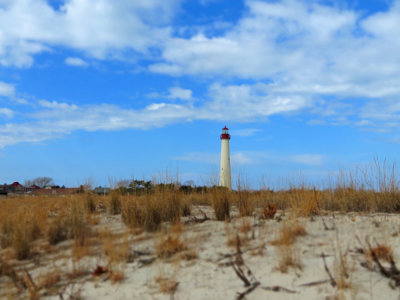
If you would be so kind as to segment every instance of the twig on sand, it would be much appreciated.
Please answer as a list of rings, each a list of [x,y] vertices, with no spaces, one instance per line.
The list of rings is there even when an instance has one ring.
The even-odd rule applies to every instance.
[[[255,282],[255,283],[243,292],[241,293],[237,293],[237,297],[236,298],[237,300],[244,299],[246,295],[250,294],[253,291],[260,285],[260,282]]]
[[[330,282],[333,288],[334,287],[337,285],[336,281],[333,277],[326,263],[325,256],[323,252],[321,255],[321,256],[323,260],[324,264],[324,267],[330,279]]]
[[[281,292],[293,293],[297,293],[297,291],[291,290],[284,287],[278,286],[273,286],[271,287],[261,287],[262,289],[275,292],[279,292],[283,291]]]
[[[240,247],[241,245],[240,239],[237,233],[236,240],[236,259],[231,261],[231,264],[237,276],[242,280],[244,284],[247,288],[244,292],[238,293],[236,299],[238,300],[243,299],[257,288],[260,286],[260,282],[256,278],[251,270],[245,263],[242,256],[242,252]],[[268,291],[279,292],[296,293],[298,292],[279,286],[262,286],[261,288]]]
[[[323,280],[315,281],[307,283],[305,283],[298,286],[302,287],[309,287],[318,285],[328,283],[332,282],[331,281],[331,279],[326,279],[328,280]]]

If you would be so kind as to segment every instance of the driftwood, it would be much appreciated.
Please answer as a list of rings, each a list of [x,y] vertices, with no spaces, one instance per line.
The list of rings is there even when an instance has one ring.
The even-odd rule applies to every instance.
[[[275,292],[280,292],[293,293],[297,293],[297,291],[291,290],[284,287],[278,286],[273,286],[271,287],[261,287],[262,289]]]
[[[332,275],[326,263],[325,256],[323,252],[321,255],[321,256],[323,260],[324,264],[325,271],[326,271],[330,279],[330,281],[329,279],[331,285],[333,286],[331,287],[335,287],[337,285],[336,281]]]
[[[237,300],[243,299],[261,285],[261,284],[256,278],[251,270],[245,263],[242,256],[241,245],[240,239],[237,233],[236,240],[236,260],[231,259],[231,264],[236,274],[242,281],[247,289],[241,293],[237,293]],[[296,291],[288,289],[284,287],[278,286],[260,286],[264,290],[278,292],[297,293]]]
[[[204,211],[199,208],[198,209],[203,216],[202,218],[198,218],[195,216],[190,216],[188,220],[184,222],[185,224],[198,223],[202,223],[210,219],[206,214]]]
[[[318,285],[322,284],[331,283],[331,279],[326,279],[328,280],[323,280],[315,281],[307,283],[305,283],[298,286],[302,287],[309,287]]]

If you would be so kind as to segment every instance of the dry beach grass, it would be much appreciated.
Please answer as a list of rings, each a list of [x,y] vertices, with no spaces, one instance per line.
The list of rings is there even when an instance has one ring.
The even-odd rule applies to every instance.
[[[352,180],[324,190],[304,186],[294,187],[287,190],[230,191],[220,188],[209,188],[200,192],[184,191],[173,185],[157,188],[148,193],[126,194],[117,189],[107,196],[100,196],[87,192],[70,196],[26,197],[10,197],[0,200],[0,299],[82,299],[118,297],[122,299],[167,299],[174,295],[180,299],[218,299],[222,297],[258,299],[320,299],[328,296],[334,299],[373,299],[384,293],[388,299],[399,293],[400,275],[396,266],[400,253],[395,246],[400,242],[400,221],[398,217],[400,206],[400,193],[392,181],[385,177],[378,188],[357,183],[354,175]]]

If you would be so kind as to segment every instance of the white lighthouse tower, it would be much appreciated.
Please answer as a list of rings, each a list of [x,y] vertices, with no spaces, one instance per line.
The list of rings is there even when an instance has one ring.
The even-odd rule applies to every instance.
[[[219,185],[231,189],[231,177],[230,156],[230,152],[229,145],[230,135],[227,127],[226,126],[222,129],[222,133],[220,137],[221,141],[221,151],[220,172],[220,181]]]

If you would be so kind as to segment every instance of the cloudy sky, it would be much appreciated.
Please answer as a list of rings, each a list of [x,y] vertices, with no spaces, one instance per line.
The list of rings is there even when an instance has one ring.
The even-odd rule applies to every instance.
[[[73,186],[89,181],[96,185],[107,185],[110,179],[166,177],[179,177],[179,181],[193,180],[199,184],[215,184],[219,168],[220,132],[224,124],[230,128],[233,177],[235,182],[239,176],[251,186],[282,180],[317,180],[331,176],[338,170],[368,163],[375,158],[397,160],[400,154],[400,1],[320,0],[279,0],[275,1],[243,0],[0,0],[0,183],[31,179],[37,176],[51,176],[57,184]]]

